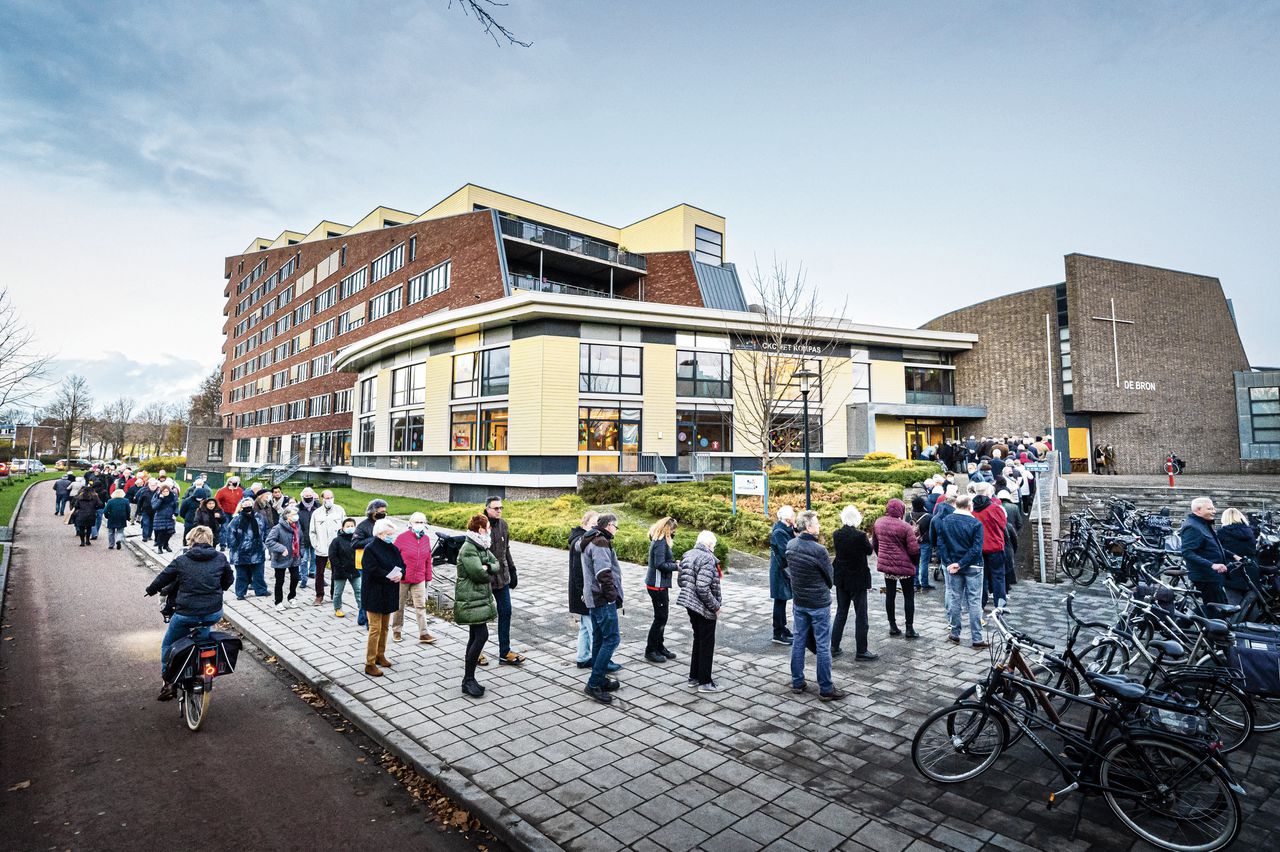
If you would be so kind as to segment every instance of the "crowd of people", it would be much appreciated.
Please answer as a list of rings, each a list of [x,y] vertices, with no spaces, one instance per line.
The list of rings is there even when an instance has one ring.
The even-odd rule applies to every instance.
[[[936,444],[926,446],[916,445],[911,449],[913,458],[935,461],[942,465],[945,471],[956,473],[982,471],[998,475],[1000,465],[989,464],[996,459],[1003,463],[1014,460],[1025,463],[1041,460],[1054,449],[1052,435],[1044,436],[1025,433],[1021,436],[1009,435],[979,438],[973,434],[964,439],[945,439]]]

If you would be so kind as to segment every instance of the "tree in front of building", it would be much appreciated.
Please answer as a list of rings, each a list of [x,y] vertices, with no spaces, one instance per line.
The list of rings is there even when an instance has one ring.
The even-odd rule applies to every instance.
[[[64,379],[53,400],[45,409],[45,416],[53,421],[58,427],[61,440],[60,449],[70,455],[70,450],[76,437],[90,419],[92,414],[93,398],[86,379],[81,375],[71,374]]]
[[[220,426],[220,411],[223,389],[223,376],[220,369],[215,369],[209,376],[204,379],[199,390],[190,400],[190,424],[198,426]]]
[[[10,410],[28,403],[48,386],[43,380],[47,369],[48,357],[38,352],[34,345],[34,335],[26,325],[9,296],[7,289],[0,289],[0,410]]]

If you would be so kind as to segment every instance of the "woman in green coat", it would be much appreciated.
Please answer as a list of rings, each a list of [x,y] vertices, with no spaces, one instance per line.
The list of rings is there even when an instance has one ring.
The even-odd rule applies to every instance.
[[[457,559],[457,575],[454,598],[454,619],[457,624],[470,625],[470,634],[465,655],[465,673],[461,693],[473,697],[482,697],[485,690],[475,679],[475,670],[488,635],[487,621],[496,618],[496,606],[491,586],[492,576],[498,572],[498,562],[491,550],[489,522],[485,515],[479,514],[472,517]]]

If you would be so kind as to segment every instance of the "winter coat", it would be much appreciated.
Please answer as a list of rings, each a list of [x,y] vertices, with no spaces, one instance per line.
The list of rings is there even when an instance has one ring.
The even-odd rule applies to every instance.
[[[855,526],[844,525],[835,531],[832,538],[835,551],[833,563],[834,582],[836,588],[846,593],[853,594],[869,590],[871,583],[870,571],[867,558],[873,551],[869,538],[864,532]]]
[[[976,498],[973,505],[973,515],[982,522],[984,529],[984,539],[983,554],[1003,552],[1005,548],[1005,529],[1007,522],[1007,516],[1001,503],[983,495]]]
[[[340,533],[330,542],[328,557],[332,580],[358,580],[359,573],[356,568],[354,541],[353,536],[345,536]]]
[[[178,482],[167,476],[164,480],[151,480],[159,483],[156,493],[158,493],[160,488],[169,487],[171,493],[176,499],[180,499],[181,495],[181,488]]]
[[[171,491],[167,497],[162,496],[161,491],[156,491],[150,501],[154,515],[153,530],[164,531],[174,531],[176,527],[175,517],[179,503],[177,495]]]
[[[794,595],[786,572],[787,558],[787,547],[796,535],[795,530],[779,519],[772,527],[769,538],[770,550],[770,597],[775,600],[790,600]]]
[[[312,512],[308,526],[309,539],[316,554],[320,556],[329,555],[331,545],[339,533],[343,522],[347,516],[344,508],[335,503],[332,507],[327,508],[322,504]]]
[[[244,493],[242,488],[236,487],[224,486],[217,491],[215,495],[215,499],[222,510],[227,517],[231,517],[238,511],[239,505]]]
[[[932,527],[941,565],[945,568],[952,564],[958,564],[962,569],[983,565],[982,557],[984,534],[984,529],[981,521],[971,515],[957,512],[954,509],[943,517],[934,519]]]
[[[220,533],[225,521],[225,515],[219,507],[211,511],[202,506],[196,512],[194,518],[194,526],[206,526],[213,532],[215,541],[220,540]]]
[[[617,557],[612,545],[612,535],[598,528],[583,536],[581,544],[584,591],[584,602],[588,609],[594,609],[610,604],[623,605],[621,570]]]
[[[1218,531],[1218,539],[1229,556],[1238,556],[1250,561],[1246,567],[1240,568],[1234,559],[1229,559],[1226,563],[1230,569],[1225,576],[1224,583],[1227,588],[1246,593],[1250,588],[1246,578],[1246,573],[1257,583],[1260,578],[1257,557],[1256,537],[1253,529],[1248,523],[1237,523],[1221,526]]]
[[[458,556],[455,588],[454,621],[459,624],[482,624],[496,618],[496,605],[491,586],[493,574],[499,570],[498,561],[490,549],[481,547],[468,535],[461,547]]]
[[[396,612],[400,609],[399,582],[389,580],[388,576],[394,568],[399,568],[403,574],[404,562],[398,549],[394,545],[375,538],[364,550],[361,575],[362,589],[361,605],[366,611],[385,614]]]
[[[182,499],[179,507],[178,514],[183,518],[184,526],[188,530],[194,526],[194,520],[195,514],[199,507],[199,501],[194,498],[190,492]]]
[[[75,500],[69,522],[79,526],[91,525],[96,519],[97,511],[104,506],[94,489],[87,487],[82,489]]]
[[[375,523],[375,519],[367,517],[358,523],[353,538],[354,546],[356,550],[361,550],[368,546],[373,540],[373,528]]]
[[[175,558],[152,582],[147,588],[147,594],[154,594],[177,580],[176,614],[190,616],[205,616],[216,612],[223,607],[223,592],[231,586],[234,580],[234,573],[225,556],[208,544],[196,544]]]
[[[887,575],[897,577],[914,577],[917,572],[920,545],[915,529],[904,520],[905,507],[901,500],[895,498],[888,502],[885,514],[873,524],[872,544],[877,556],[877,571]]]
[[[1183,561],[1188,571],[1188,579],[1193,582],[1223,585],[1225,579],[1211,568],[1213,564],[1226,564],[1230,561],[1211,522],[1204,520],[1193,514],[1188,514],[1179,531]]]
[[[645,584],[647,588],[655,590],[671,589],[673,573],[678,570],[678,564],[673,555],[671,546],[665,538],[658,538],[650,543],[648,558],[648,565],[645,578]]]
[[[247,514],[243,512],[238,513],[228,522],[227,535],[228,555],[233,565],[262,565],[265,560],[265,542],[267,535],[267,530],[260,517],[251,511]]]
[[[127,526],[130,513],[130,505],[124,497],[109,499],[104,508],[104,516],[109,530],[122,530]]]
[[[719,563],[712,551],[704,546],[696,546],[684,553],[680,563],[678,581],[681,588],[677,598],[677,603],[704,618],[715,619],[722,605],[721,574]]]
[[[492,588],[496,591],[511,585],[511,577],[515,574],[515,568],[510,549],[510,539],[509,526],[504,519],[490,519],[491,552],[497,561],[498,569],[492,576]]]
[[[794,595],[793,606],[809,609],[830,607],[831,602],[831,589],[834,584],[833,570],[827,549],[810,533],[802,532],[789,543],[787,549],[787,572]]]
[[[159,495],[159,490],[152,491],[147,487],[140,487],[137,492],[135,501],[138,507],[138,516],[154,517],[154,513],[153,498]]]
[[[395,540],[395,546],[400,552],[405,565],[403,583],[412,584],[429,582],[432,578],[432,537],[429,531],[424,531],[420,538],[410,529],[401,533]]]
[[[58,497],[65,499],[69,497],[71,489],[73,484],[73,480],[65,478],[57,480],[54,484],[53,489]]]
[[[300,560],[301,541],[299,525],[295,522],[291,523],[282,519],[277,525],[268,531],[265,541],[266,547],[271,559],[271,565],[274,570],[285,570],[298,564]]]
[[[568,541],[569,553],[568,595],[569,611],[580,616],[588,615],[589,611],[583,600],[583,576],[581,566],[581,550],[580,543],[587,530],[577,525],[570,533]]]
[[[310,522],[315,511],[323,506],[319,499],[314,499],[309,503],[304,500],[299,500],[296,504],[299,514],[299,528],[303,547],[308,548],[313,547],[310,535]]]

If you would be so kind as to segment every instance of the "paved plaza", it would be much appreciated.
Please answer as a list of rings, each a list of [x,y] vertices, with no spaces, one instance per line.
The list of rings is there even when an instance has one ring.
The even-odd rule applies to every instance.
[[[311,607],[312,591],[299,592],[300,608],[276,612],[268,599],[227,600],[225,613],[237,626],[354,713],[386,742],[410,747],[430,769],[517,833],[516,841],[533,848],[675,850],[985,849],[1115,850],[1141,848],[1100,799],[1087,801],[1077,840],[1068,839],[1078,799],[1050,812],[1044,807],[1049,791],[1062,785],[1051,765],[1025,741],[1011,748],[987,774],[966,785],[944,787],[926,782],[912,768],[908,745],[921,719],[987,670],[989,654],[947,643],[941,590],[917,596],[917,640],[889,639],[881,594],[870,594],[872,648],[883,656],[874,663],[853,663],[851,635],[834,677],[849,697],[831,704],[789,691],[789,648],[770,643],[767,577],[759,564],[744,559],[724,580],[725,605],[717,636],[714,676],[724,692],[700,694],[686,686],[691,633],[684,610],[673,603],[667,645],[681,657],[664,666],[642,660],[651,611],[640,566],[625,564],[621,690],[606,708],[582,693],[587,674],[573,664],[577,622],[567,612],[565,551],[513,542],[520,583],[514,594],[513,647],[529,657],[523,668],[497,666],[494,634],[487,651],[492,663],[477,674],[488,693],[478,701],[460,695],[466,629],[436,619],[434,645],[417,644],[412,614],[402,643],[387,647],[394,667],[378,680],[363,674],[364,631],[357,627],[350,599],[347,618],[335,619],[331,606]],[[1240,849],[1280,847],[1280,734],[1270,734],[1230,761],[1248,790]],[[1063,588],[1023,581],[1010,596],[1011,622],[1051,642],[1064,640]],[[431,595],[452,593],[453,565],[437,566]],[[1093,590],[1081,603],[1100,612],[1109,602]]]

